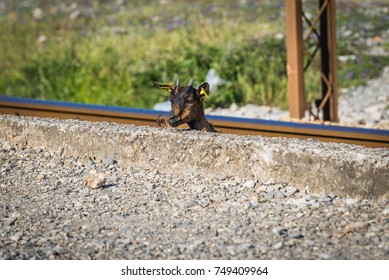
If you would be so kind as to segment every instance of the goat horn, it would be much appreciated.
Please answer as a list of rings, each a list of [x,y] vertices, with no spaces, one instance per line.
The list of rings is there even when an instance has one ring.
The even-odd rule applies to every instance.
[[[193,85],[193,81],[194,82],[193,78],[191,78],[187,86],[190,87],[194,86]]]
[[[176,83],[176,86],[179,87],[180,85],[180,81],[178,76]]]

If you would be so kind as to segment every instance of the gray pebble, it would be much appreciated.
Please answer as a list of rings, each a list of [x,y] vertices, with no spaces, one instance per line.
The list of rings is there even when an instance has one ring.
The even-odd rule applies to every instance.
[[[315,199],[312,195],[308,194],[309,195],[305,195],[304,198],[306,201],[311,201]]]
[[[281,242],[277,242],[273,247],[274,250],[278,250],[282,248],[283,246],[283,242],[279,241]]]
[[[266,193],[264,196],[264,199],[268,201],[273,199],[274,197],[274,193],[272,192],[268,192],[270,193]]]
[[[11,240],[15,242],[19,241],[22,235],[22,233],[20,232],[18,232],[16,233],[10,237]]]
[[[111,165],[115,164],[115,160],[110,157],[106,157],[108,158],[103,159],[102,163],[106,165]]]
[[[302,197],[303,198],[298,198],[292,199],[291,198],[290,203],[294,205],[301,206],[308,205],[308,204],[306,199]]]
[[[381,207],[386,207],[384,206],[389,205],[389,200],[387,199],[385,199],[381,201],[380,204]]]
[[[246,181],[243,185],[244,187],[249,188],[254,188],[256,186],[256,182],[253,180],[250,180]]]
[[[284,193],[280,192],[282,191],[277,190],[273,192],[274,197],[277,198],[284,198],[285,197]]]
[[[292,186],[286,186],[285,189],[286,192],[290,194],[293,194],[297,192],[297,188]]]
[[[16,220],[15,218],[5,218],[4,221],[5,226],[10,226],[14,225],[14,224]]]
[[[90,169],[91,168],[92,168],[94,164],[93,161],[88,161],[86,165],[86,167]]]
[[[322,202],[332,202],[333,198],[327,195],[323,196],[320,200]]]
[[[288,236],[291,238],[300,239],[298,238],[303,238],[304,236],[301,232],[297,231],[293,231],[289,233],[288,232]]]
[[[150,192],[154,190],[154,188],[155,190],[157,186],[153,183],[151,183],[147,185],[147,190]]]
[[[273,233],[279,235],[284,235],[288,232],[287,231],[284,227],[278,226],[276,228],[275,226],[272,230]]]
[[[314,210],[319,209],[321,206],[319,202],[316,202],[311,205],[310,206],[311,209]]]

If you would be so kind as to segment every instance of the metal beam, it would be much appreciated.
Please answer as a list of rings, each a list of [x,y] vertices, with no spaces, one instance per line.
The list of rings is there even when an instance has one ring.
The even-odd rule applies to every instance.
[[[286,18],[286,32],[287,56],[288,100],[290,117],[295,118],[304,118],[305,108],[306,110],[305,101],[303,66],[303,40],[301,16],[302,12],[302,5],[300,0],[295,1],[293,0],[285,0]]]
[[[318,12],[311,22],[304,14],[301,0],[285,0],[287,41],[287,64],[288,86],[289,110],[291,118],[303,118],[307,107],[306,104],[304,88],[304,72],[309,65],[313,66],[322,79],[322,97],[316,103],[318,107],[315,118],[319,118],[319,113],[323,111],[323,120],[338,122],[338,89],[337,66],[336,41],[335,1],[336,0],[319,0]],[[317,46],[312,54],[305,45],[312,39],[310,35],[314,33],[318,41]],[[308,25],[308,30],[304,37],[302,21],[303,17]],[[320,48],[321,56],[321,63],[316,62],[315,55]],[[309,60],[305,68],[303,66],[303,57],[305,54]],[[318,23],[320,23],[320,34],[315,28]]]

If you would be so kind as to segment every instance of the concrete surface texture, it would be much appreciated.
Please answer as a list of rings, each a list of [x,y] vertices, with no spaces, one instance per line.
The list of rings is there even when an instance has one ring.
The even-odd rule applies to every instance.
[[[295,140],[227,135],[187,131],[168,130],[113,124],[0,116],[0,202],[2,219],[0,223],[0,259],[389,259],[389,202],[387,198],[387,150]]]
[[[95,123],[72,120],[40,119],[36,118],[0,115],[0,140],[5,143],[16,144],[28,147],[43,147],[58,154],[86,160],[90,159],[101,160],[112,157],[122,167],[146,168],[176,174],[204,174],[218,176],[237,176],[263,182],[274,181],[280,183],[286,183],[315,192],[333,193],[343,197],[377,199],[389,199],[389,149],[371,149],[353,145],[329,143],[292,139],[245,136],[142,127],[109,123]]]

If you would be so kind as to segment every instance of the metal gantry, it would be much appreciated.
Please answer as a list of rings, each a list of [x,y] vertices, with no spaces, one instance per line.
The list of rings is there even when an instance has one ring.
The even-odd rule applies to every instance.
[[[338,120],[338,91],[337,68],[336,41],[336,37],[335,0],[319,0],[318,12],[311,21],[303,10],[303,5],[301,0],[285,0],[286,16],[286,30],[288,90],[289,108],[291,118],[303,118],[308,107],[305,98],[304,75],[305,70],[309,67],[313,67],[321,78],[322,84],[322,98],[316,101],[317,110],[314,114],[315,119],[319,119],[319,115],[322,111],[323,120],[337,122]],[[307,44],[311,41],[312,37],[316,40],[315,47],[312,52],[308,49]],[[319,50],[321,55],[319,63],[315,57]],[[309,28],[304,32],[303,26],[304,21]],[[309,58],[305,66],[304,64],[304,57]]]

